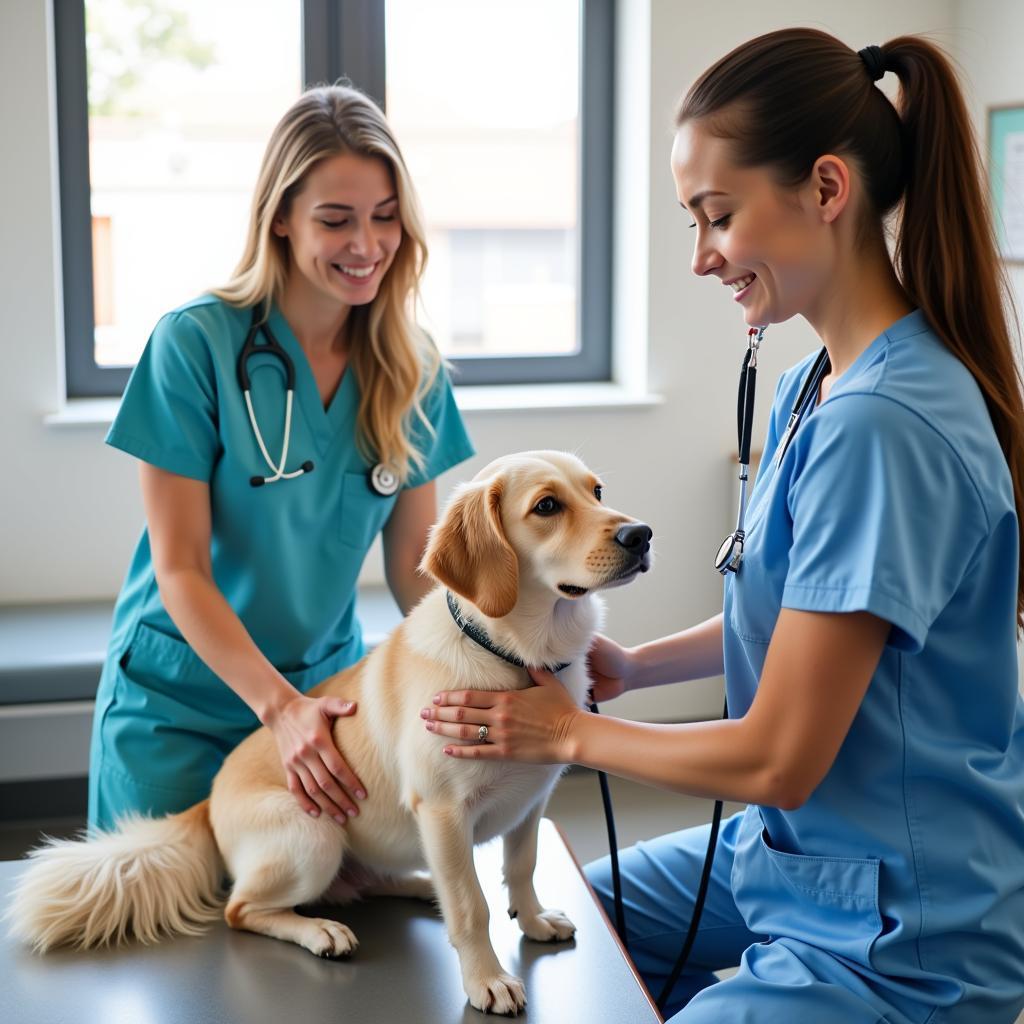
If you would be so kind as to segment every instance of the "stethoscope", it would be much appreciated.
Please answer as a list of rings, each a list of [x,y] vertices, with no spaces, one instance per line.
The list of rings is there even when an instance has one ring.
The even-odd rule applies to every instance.
[[[738,572],[742,561],[745,536],[744,521],[745,517],[756,380],[757,353],[766,329],[761,327],[748,330],[748,347],[742,365],[739,383],[737,421],[738,432],[740,493],[736,529],[723,540],[716,554],[715,567],[723,575]],[[779,465],[803,416],[813,404],[823,379],[831,368],[827,351],[823,346],[802,385],[791,411],[787,425],[775,453],[774,466]]]
[[[238,359],[237,373],[253,432],[260,450],[273,475],[267,476],[254,475],[250,479],[251,486],[258,487],[285,479],[293,479],[313,471],[314,463],[310,460],[304,461],[296,470],[286,472],[295,384],[295,371],[293,361],[277,340],[266,321],[261,321],[258,309],[253,309],[250,329]],[[285,421],[281,455],[278,465],[271,459],[258,425],[252,400],[250,379],[247,367],[248,360],[255,355],[269,355],[278,359],[284,367],[286,386]],[[378,496],[389,497],[398,490],[399,479],[392,469],[384,463],[378,463],[367,473],[369,486]],[[262,345],[257,342],[261,331],[265,340]]]

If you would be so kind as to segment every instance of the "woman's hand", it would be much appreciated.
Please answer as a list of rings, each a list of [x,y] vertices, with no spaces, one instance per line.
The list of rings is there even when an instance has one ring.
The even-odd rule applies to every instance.
[[[267,724],[275,738],[287,778],[287,787],[305,811],[316,818],[323,811],[343,825],[359,812],[353,799],[365,799],[364,787],[341,756],[333,740],[331,725],[334,718],[354,714],[356,705],[336,697],[311,698],[297,693],[278,708]]]
[[[631,651],[602,635],[597,633],[588,654],[588,673],[592,681],[591,700],[600,703],[614,699],[627,690],[633,670]]]
[[[572,759],[572,735],[574,724],[584,712],[574,701],[556,677],[545,669],[528,669],[535,685],[524,690],[506,691],[443,691],[435,696],[433,706],[420,711],[427,730],[442,736],[473,741],[472,745],[450,745],[443,749],[448,756],[486,760],[509,760],[532,763],[569,763]],[[479,740],[480,725],[487,727],[486,741]]]

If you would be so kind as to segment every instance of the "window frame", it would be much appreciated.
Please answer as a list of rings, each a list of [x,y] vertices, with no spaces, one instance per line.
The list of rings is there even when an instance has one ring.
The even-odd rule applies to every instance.
[[[448,357],[458,385],[496,385],[607,381],[611,379],[612,210],[613,202],[615,0],[581,0],[580,114],[577,324],[579,351],[569,355]],[[121,396],[132,368],[99,366],[95,361],[93,278],[85,20],[85,0],[52,0],[54,36],[66,397],[71,399]],[[302,78],[305,86],[346,78],[383,106],[386,92],[385,0],[302,0]]]

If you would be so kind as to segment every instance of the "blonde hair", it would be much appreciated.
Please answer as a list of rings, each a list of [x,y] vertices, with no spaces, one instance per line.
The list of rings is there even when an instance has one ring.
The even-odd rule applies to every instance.
[[[425,461],[409,437],[414,416],[433,434],[421,404],[441,368],[441,358],[435,346],[414,320],[414,306],[428,254],[419,204],[401,152],[381,110],[368,97],[347,85],[310,88],[293,104],[274,129],[265,151],[253,199],[243,256],[227,284],[210,292],[234,306],[248,308],[263,304],[265,318],[272,302],[281,299],[289,268],[289,241],[271,231],[275,215],[286,214],[312,168],[325,158],[345,153],[382,159],[388,164],[397,194],[402,233],[400,244],[372,303],[351,308],[346,325],[350,345],[350,363],[361,391],[355,439],[360,452],[369,461],[387,463],[404,483],[414,467],[421,469]]]

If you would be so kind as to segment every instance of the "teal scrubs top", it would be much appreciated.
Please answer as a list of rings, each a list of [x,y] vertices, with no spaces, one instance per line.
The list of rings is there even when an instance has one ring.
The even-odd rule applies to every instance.
[[[289,325],[275,306],[269,317],[270,329],[294,362],[296,379],[286,471],[312,460],[313,472],[253,488],[250,477],[271,475],[254,435],[237,376],[237,361],[251,324],[251,312],[206,295],[161,318],[132,374],[106,442],[162,469],[209,484],[212,516],[211,554],[213,579],[263,654],[301,691],[354,662],[365,652],[355,608],[357,578],[369,546],[387,520],[398,496],[381,497],[368,485],[370,466],[355,444],[359,389],[354,372],[347,370],[325,411],[312,370]],[[170,748],[189,741],[189,734],[223,735],[227,749],[258,723],[246,705],[198,659],[185,642],[161,602],[152,561],[148,531],[143,530],[116,605],[108,657],[98,697],[91,774],[97,778],[112,772],[189,792],[207,787],[222,753],[196,767],[183,760],[176,770]],[[403,486],[413,489],[474,454],[443,370],[422,403],[431,428],[412,418],[412,441],[425,459]],[[280,458],[285,420],[285,378],[280,360],[262,354],[248,361],[254,410],[270,458]],[[163,749],[151,742],[156,722],[170,740]]]
[[[979,387],[964,365],[943,345],[920,311],[914,311],[875,339],[802,422],[779,465],[772,459],[812,356],[781,377],[759,474],[751,498],[743,566],[725,585],[724,654],[730,716],[742,717],[754,699],[780,608],[820,612],[868,611],[892,624],[881,660],[833,766],[805,804],[796,810],[751,806],[737,835],[733,882],[736,900],[749,928],[815,956],[822,950],[913,1018],[915,1004],[972,1006],[978,1021],[1002,999],[1020,998],[1024,953],[1024,732],[1017,663],[1018,526],[1011,478]]]

